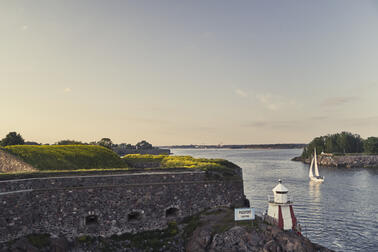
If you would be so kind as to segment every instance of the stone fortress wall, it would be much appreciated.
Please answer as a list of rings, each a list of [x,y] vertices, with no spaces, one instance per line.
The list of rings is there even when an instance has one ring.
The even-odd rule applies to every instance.
[[[30,165],[24,162],[20,159],[0,149],[0,172],[21,172],[34,171],[35,169]]]
[[[207,208],[218,206],[242,206],[245,202],[242,178],[225,179],[216,179],[201,171],[195,171],[169,172],[165,170],[160,172],[126,173],[114,175],[94,175],[38,178],[20,179],[0,181],[0,242],[11,240],[32,233],[48,233],[54,236],[60,236],[71,237],[83,235],[107,236],[129,232],[135,232],[166,228],[168,222],[195,214]]]

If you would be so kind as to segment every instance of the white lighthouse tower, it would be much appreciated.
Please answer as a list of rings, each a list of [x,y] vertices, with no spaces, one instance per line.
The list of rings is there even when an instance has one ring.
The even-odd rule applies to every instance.
[[[297,221],[292,206],[293,202],[289,199],[288,194],[288,189],[283,185],[280,179],[277,186],[273,188],[274,199],[272,201],[269,197],[269,205],[268,209],[267,220],[277,225],[284,230],[292,230],[299,231],[297,228]]]

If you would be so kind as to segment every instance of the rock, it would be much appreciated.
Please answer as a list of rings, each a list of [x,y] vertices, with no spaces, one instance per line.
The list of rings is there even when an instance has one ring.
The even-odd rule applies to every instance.
[[[95,252],[104,250],[111,251],[127,251],[131,252],[152,251],[181,252],[185,251],[192,252],[203,252],[207,251],[212,252],[245,252],[249,251],[256,252],[309,252],[313,251],[322,252],[327,252],[332,251],[314,243],[306,238],[294,232],[281,230],[276,226],[265,223],[261,218],[257,216],[253,224],[246,222],[234,226],[232,209],[225,208],[211,211],[196,217],[196,222],[185,222],[192,225],[196,224],[191,231],[191,235],[184,231],[188,224],[182,223],[178,225],[178,231],[174,236],[168,237],[168,240],[163,237],[159,237],[155,243],[145,246],[148,242],[147,238],[142,235],[134,241],[132,237],[112,237],[105,237],[87,236],[83,234],[83,239],[74,238],[70,240],[60,237],[49,237],[45,240],[43,248],[38,249],[30,244],[30,241],[26,238],[22,238],[17,240],[13,243],[0,243],[0,251],[25,252],[34,252],[38,251],[45,252],[62,252],[66,251],[77,252],[93,251]],[[136,240],[139,246],[134,246]]]
[[[277,237],[279,234],[283,232],[280,228],[276,226],[272,226],[271,233],[273,237]]]
[[[248,246],[249,239],[248,238],[249,235],[244,228],[237,226],[236,226],[225,232],[216,236],[214,236],[214,238],[210,246],[210,251],[249,251]]]
[[[266,252],[277,252],[277,243],[273,240],[271,240],[267,242],[264,246],[263,251]]]
[[[248,242],[248,246],[250,246],[254,247],[258,246],[259,242],[261,239],[258,235],[256,231],[252,231],[247,237]]]
[[[186,247],[186,251],[191,252],[197,252],[206,251],[207,246],[208,246],[212,239],[211,229],[199,229],[197,228],[194,232]]]
[[[62,238],[54,238],[50,240],[50,244],[51,250],[53,252],[64,252],[68,250],[68,244],[67,240],[66,240]]]
[[[12,252],[15,251],[15,252],[18,251],[34,252],[38,252],[39,250],[39,249],[31,245],[27,238],[20,238],[12,245],[11,250]]]
[[[318,155],[318,164],[323,166],[334,167],[360,168],[371,168],[378,167],[378,155],[375,155],[357,154],[355,155],[344,155],[340,156],[330,155]],[[291,160],[298,161],[302,161],[309,164],[312,160],[308,158],[307,159],[303,159],[299,157],[293,159]]]

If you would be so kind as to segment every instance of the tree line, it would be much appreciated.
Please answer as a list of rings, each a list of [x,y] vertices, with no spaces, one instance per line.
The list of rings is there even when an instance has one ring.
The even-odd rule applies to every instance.
[[[55,143],[52,145],[97,145],[105,147],[111,149],[118,148],[123,149],[153,149],[154,147],[148,142],[144,140],[140,141],[135,145],[125,143],[117,144],[113,143],[110,138],[103,138],[98,141],[94,141],[87,143],[79,141],[73,140],[62,140]],[[0,146],[19,145],[44,145],[36,142],[31,142],[25,141],[23,137],[19,133],[15,132],[9,132],[0,142]]]
[[[323,136],[315,137],[304,149],[302,155],[303,158],[308,158],[312,156],[316,147],[317,154],[322,152],[327,153],[338,154],[355,153],[378,154],[378,137],[368,137],[367,139],[363,139],[357,134],[353,134],[349,132],[340,132],[342,133],[330,134]]]

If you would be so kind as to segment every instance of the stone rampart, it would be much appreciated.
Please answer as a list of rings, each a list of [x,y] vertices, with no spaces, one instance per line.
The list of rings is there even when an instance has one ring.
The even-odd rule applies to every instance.
[[[320,155],[319,158],[318,162],[320,165],[327,166],[343,167],[352,168],[367,168],[378,167],[378,155],[354,155],[334,156],[330,156]]]
[[[168,222],[195,214],[207,208],[223,205],[229,206],[233,205],[240,206],[244,203],[243,183],[241,178],[225,180],[215,179],[200,171],[178,172],[163,172],[79,176],[36,178],[0,181],[0,241],[8,241],[32,233],[48,233],[54,236],[72,237],[82,235],[109,236],[129,232],[135,232],[165,228]]]
[[[24,162],[18,158],[0,149],[0,172],[15,172],[30,171],[34,171],[35,169],[30,165]]]
[[[321,155],[323,154],[319,155],[317,160],[319,165],[330,167],[337,167],[358,168],[378,168],[378,155],[357,154],[353,155],[339,155],[341,156],[335,155]],[[297,157],[292,160],[297,161],[302,161],[305,163],[310,164],[311,160],[310,158],[304,159],[300,157]]]

